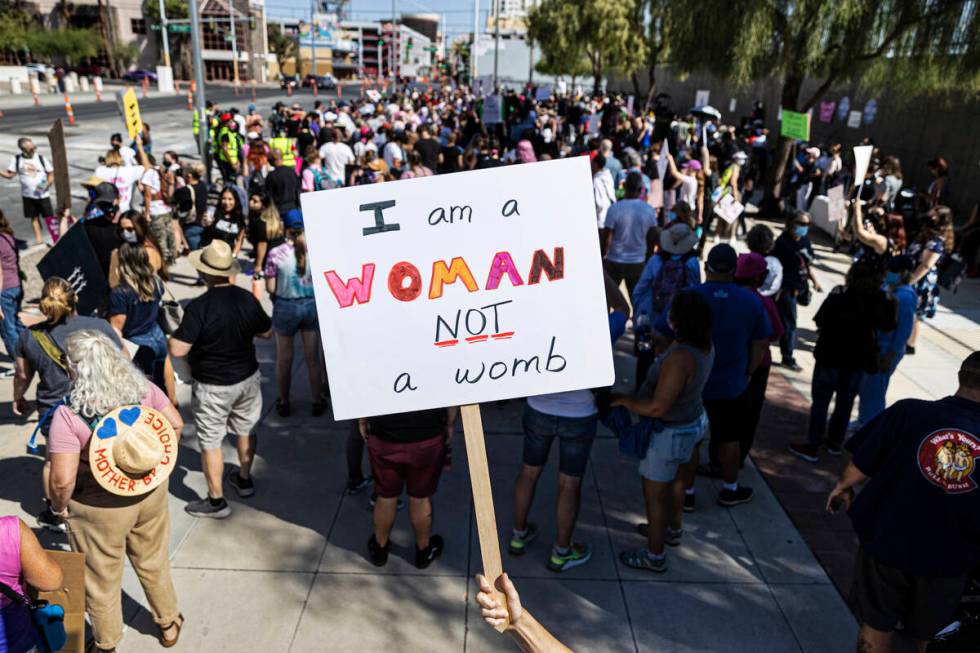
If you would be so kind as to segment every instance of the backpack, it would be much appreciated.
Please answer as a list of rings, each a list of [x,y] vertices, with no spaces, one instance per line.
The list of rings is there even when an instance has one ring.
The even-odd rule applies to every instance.
[[[958,286],[966,275],[967,265],[961,256],[956,253],[944,256],[937,266],[938,276],[938,285],[955,293],[957,290]]]
[[[688,275],[685,262],[690,258],[689,254],[682,257],[672,257],[664,261],[654,280],[652,288],[652,305],[655,313],[660,314],[667,308],[675,294],[688,285]]]
[[[185,225],[193,224],[197,220],[196,209],[196,193],[193,185],[188,183],[186,187],[189,191],[190,195],[190,207],[185,211],[180,209],[179,205],[175,207],[174,212],[175,215],[178,219],[180,224]]]
[[[265,185],[265,177],[261,170],[257,169],[252,172],[247,181],[247,187],[250,193],[263,193]]]
[[[314,190],[316,191],[332,189],[337,187],[336,183],[328,176],[324,174],[317,167],[309,167],[314,177]]]

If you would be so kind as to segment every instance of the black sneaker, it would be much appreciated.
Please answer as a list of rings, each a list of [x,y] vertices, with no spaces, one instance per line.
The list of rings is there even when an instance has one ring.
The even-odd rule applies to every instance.
[[[369,475],[364,477],[359,480],[349,479],[346,486],[346,491],[348,495],[355,495],[359,493],[364,489],[373,483],[373,477]]]
[[[826,442],[824,447],[827,453],[832,456],[838,457],[842,455],[842,447],[839,445],[830,442]]]
[[[753,490],[749,487],[740,485],[736,490],[722,489],[719,494],[718,499],[718,503],[725,507],[731,507],[750,502],[753,497]]]
[[[185,512],[194,517],[200,518],[223,519],[228,517],[231,513],[231,509],[226,500],[222,498],[215,504],[208,498],[192,502],[185,506]]]
[[[785,360],[781,361],[781,366],[790,370],[794,372],[800,372],[804,369],[793,359]]]
[[[284,418],[290,416],[291,412],[291,407],[289,401],[276,400],[276,409],[279,416]]]
[[[37,518],[38,525],[54,532],[63,533],[67,533],[67,524],[63,518],[53,513],[49,508],[47,508],[39,514]]]
[[[254,483],[251,478],[245,479],[241,477],[238,472],[231,472],[228,477],[228,484],[233,488],[234,488],[240,497],[250,497],[255,494]]]
[[[696,494],[693,493],[689,494],[685,494],[683,509],[684,512],[692,513],[695,511],[696,503]]]
[[[441,556],[444,548],[443,538],[439,535],[431,535],[428,546],[424,549],[416,549],[416,558],[415,563],[417,568],[421,569],[425,569],[434,561]]]
[[[384,566],[388,559],[388,553],[390,542],[383,547],[379,545],[373,533],[368,540],[368,548],[369,558],[373,565],[380,567]]]

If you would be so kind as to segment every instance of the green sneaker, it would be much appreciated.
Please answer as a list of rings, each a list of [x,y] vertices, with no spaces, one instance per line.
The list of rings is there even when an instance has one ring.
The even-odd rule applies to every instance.
[[[566,555],[560,555],[553,547],[547,566],[551,571],[562,572],[578,566],[584,565],[590,560],[592,553],[591,549],[588,545],[579,543],[573,543]]]
[[[521,537],[514,535],[509,542],[508,551],[511,555],[519,556],[524,554],[529,544],[536,538],[538,531],[536,525],[532,523],[528,523],[526,530],[525,535]]]

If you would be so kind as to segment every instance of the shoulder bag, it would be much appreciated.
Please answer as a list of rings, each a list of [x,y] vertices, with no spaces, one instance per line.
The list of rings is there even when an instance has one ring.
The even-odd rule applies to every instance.
[[[183,317],[183,308],[175,298],[167,286],[161,281],[162,290],[169,297],[161,297],[157,319],[160,326],[166,335],[172,335],[179,327]]]
[[[0,581],[0,593],[6,596],[15,603],[27,607],[37,633],[37,648],[42,653],[51,653],[61,650],[67,642],[67,635],[64,623],[65,612],[61,605],[52,604],[45,600],[33,600],[17,592],[12,588]]]

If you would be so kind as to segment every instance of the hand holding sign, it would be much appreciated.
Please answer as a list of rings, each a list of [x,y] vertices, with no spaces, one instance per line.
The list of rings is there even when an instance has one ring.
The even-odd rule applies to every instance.
[[[135,139],[136,135],[143,133],[143,125],[141,119],[138,102],[135,91],[129,87],[122,96],[122,103],[124,115],[124,120],[130,139]]]

